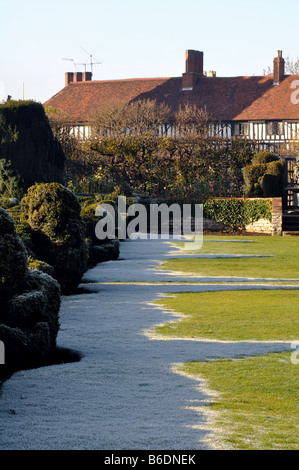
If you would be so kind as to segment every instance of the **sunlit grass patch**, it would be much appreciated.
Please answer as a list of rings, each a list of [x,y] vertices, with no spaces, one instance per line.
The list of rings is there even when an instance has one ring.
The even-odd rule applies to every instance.
[[[195,293],[179,293],[154,302],[158,305],[182,315],[181,319],[155,327],[155,333],[172,338],[194,338],[210,340],[227,341],[292,341],[299,338],[299,290],[282,290],[256,290],[222,291]]]
[[[202,248],[196,252],[197,254],[246,255],[252,255],[253,257],[207,259],[191,258],[174,258],[164,261],[161,266],[163,270],[185,273],[192,273],[204,277],[230,277],[255,278],[262,279],[266,278],[275,279],[295,279],[299,281],[299,237],[260,236],[242,237],[209,236],[204,238]],[[186,251],[182,250],[181,254],[191,255],[192,251]],[[184,244],[176,243],[176,246],[183,248]]]
[[[190,374],[195,378],[204,379],[210,389],[218,393],[218,398],[214,398],[210,408],[213,412],[214,419],[212,425],[212,430],[217,430],[217,436],[212,432],[211,437],[211,444],[216,439],[222,441],[226,447],[235,449],[258,450],[295,450],[299,448],[298,430],[299,414],[298,398],[299,388],[299,382],[298,367],[291,362],[291,353],[274,353],[259,357],[253,357],[238,359],[224,359],[206,362],[197,362],[187,363],[179,367],[178,371]]]

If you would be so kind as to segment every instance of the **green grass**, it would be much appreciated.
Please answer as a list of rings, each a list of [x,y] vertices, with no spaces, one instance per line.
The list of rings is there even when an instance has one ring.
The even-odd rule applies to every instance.
[[[156,301],[156,304],[183,315],[182,319],[155,328],[156,333],[170,337],[191,338],[224,341],[289,341],[299,339],[299,290],[243,290],[241,291],[225,291],[194,293],[179,293],[167,298]]]
[[[298,367],[291,362],[291,353],[274,353],[260,357],[253,357],[238,359],[228,359],[206,362],[198,362],[186,363],[178,369],[199,379],[204,377],[208,388],[218,392],[219,398],[213,399],[210,409],[216,413],[211,428],[217,431],[211,435],[211,442],[219,441],[228,448],[235,449],[258,450],[295,450],[299,448],[298,429],[299,415],[298,396],[299,392]]]
[[[217,392],[217,396],[205,410],[214,412],[212,416],[210,442],[219,448],[255,450],[298,450],[299,444],[298,432],[299,412],[298,400],[299,384],[298,372],[299,366],[291,362],[292,349],[288,352],[270,354],[260,357],[252,357],[187,363],[177,368],[178,372],[182,372],[204,381],[213,392]],[[196,293],[181,293],[156,301],[157,305],[165,307],[175,313],[180,314],[181,318],[155,328],[155,332],[170,338],[200,339],[222,341],[278,341],[289,342],[299,339],[299,289],[253,290],[246,282],[246,290],[230,290]],[[298,286],[299,278],[299,239],[295,237],[281,237],[259,236],[231,237],[212,236],[204,238],[203,248],[197,253],[253,255],[263,255],[269,257],[230,259],[171,259],[163,262],[162,269],[196,274],[205,277],[237,277],[257,279],[297,279],[296,283],[288,283]],[[243,241],[251,243],[238,243],[234,241]],[[177,246],[185,246],[178,242]],[[186,254],[192,253],[189,249]],[[232,287],[234,282],[230,280]]]
[[[231,277],[283,279],[295,279],[299,281],[299,237],[259,236],[229,237],[219,236],[204,237],[203,245],[201,249],[196,252],[199,254],[229,254],[266,256],[267,257],[256,258],[194,259],[170,259],[165,261],[161,264],[162,269],[185,273],[191,273],[206,277]],[[183,247],[184,243],[178,243],[175,245]],[[237,243],[233,241],[244,241],[247,243]],[[191,254],[192,252],[188,250],[186,254]],[[215,240],[223,240],[221,243]],[[224,240],[228,240],[231,242],[225,242]]]

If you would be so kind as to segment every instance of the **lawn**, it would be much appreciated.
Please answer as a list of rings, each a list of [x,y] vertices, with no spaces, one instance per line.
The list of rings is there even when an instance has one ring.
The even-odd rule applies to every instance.
[[[214,399],[209,408],[215,412],[211,428],[217,432],[210,435],[211,443],[219,442],[227,448],[249,450],[298,450],[299,446],[298,429],[299,415],[298,398],[299,390],[298,367],[291,362],[291,353],[274,353],[260,357],[253,357],[238,359],[224,359],[206,362],[197,362],[187,363],[179,367],[178,372],[187,373],[200,380],[204,377],[209,388],[218,392],[220,398]]]
[[[236,277],[264,279],[294,279],[299,281],[299,237],[259,236],[227,237],[221,236],[209,236],[204,238],[202,248],[195,253],[200,254],[225,254],[254,256],[251,258],[226,258],[206,259],[202,258],[170,259],[163,262],[161,266],[162,269],[176,272],[191,273],[204,277]],[[184,243],[176,243],[176,246],[184,248]],[[190,254],[193,252],[189,250],[185,254]]]
[[[178,372],[190,375],[199,380],[217,395],[209,406],[203,408],[213,411],[211,427],[210,442],[216,446],[234,449],[259,450],[298,450],[299,445],[298,432],[299,411],[298,400],[299,384],[298,365],[292,361],[292,350],[290,344],[290,351],[283,353],[274,353],[263,356],[187,363],[177,367]],[[233,290],[234,281],[230,290],[196,293],[182,293],[173,295],[157,301],[157,305],[180,315],[180,318],[155,328],[155,332],[162,337],[215,341],[282,341],[286,343],[299,340],[299,290],[295,289],[250,289],[247,283],[246,290]],[[263,257],[242,258],[192,259],[171,259],[163,262],[162,269],[184,273],[191,273],[206,277],[237,277],[257,279],[296,279],[299,283],[299,239],[295,237],[272,237],[266,236],[246,237],[231,237],[212,236],[204,238],[204,242],[199,254],[219,254],[258,255]],[[184,244],[175,244],[183,248]],[[191,254],[190,249],[185,254]]]
[[[175,338],[196,338],[204,340],[233,341],[291,341],[299,339],[299,290],[244,290],[240,291],[228,291],[193,293],[180,293],[157,301],[156,304],[183,315],[181,319],[155,328],[155,332],[162,335]]]

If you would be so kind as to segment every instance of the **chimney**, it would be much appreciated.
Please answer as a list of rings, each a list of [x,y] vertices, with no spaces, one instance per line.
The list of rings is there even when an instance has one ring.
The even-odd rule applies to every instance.
[[[70,83],[74,81],[74,73],[72,72],[66,72],[65,75],[65,86],[66,86]]]
[[[182,76],[182,91],[192,91],[199,77],[203,77],[203,52],[198,51],[194,50],[187,50],[185,54],[186,61],[186,65],[185,72]]]
[[[208,73],[208,77],[214,77],[212,78],[216,77],[216,71],[209,71]]]
[[[283,79],[285,74],[285,62],[282,56],[282,51],[278,49],[277,54],[278,55],[274,58],[273,65],[273,85],[279,85]]]
[[[75,72],[74,77],[74,82],[82,82],[83,78],[83,73],[81,72]]]
[[[92,79],[92,72],[84,72],[83,75],[83,81],[91,81]]]

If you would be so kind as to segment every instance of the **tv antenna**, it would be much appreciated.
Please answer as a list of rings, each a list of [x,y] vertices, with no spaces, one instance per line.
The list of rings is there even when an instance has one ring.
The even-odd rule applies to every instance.
[[[83,47],[79,46],[83,51],[89,55],[89,62],[91,74],[93,71],[93,65],[99,65],[102,63],[96,59],[93,55],[94,53],[92,54],[85,50]],[[85,65],[85,72],[86,70],[86,65],[89,65],[87,64],[82,64],[80,65]],[[99,48],[97,47],[94,52]]]
[[[74,67],[77,72],[77,66],[82,65],[84,65],[85,66],[85,70],[86,72],[86,65],[88,64],[76,63],[75,63],[74,59],[66,58],[61,59],[63,60],[67,60],[73,62]]]
[[[70,58],[64,58],[61,60],[67,60],[73,62],[74,67],[77,72],[77,66],[84,66],[86,73],[86,69],[89,64],[91,73],[93,72],[93,65],[97,65],[101,64],[101,62],[97,60],[94,56],[84,49],[83,47],[79,46],[81,49],[89,55],[89,63],[75,63],[74,59]]]

